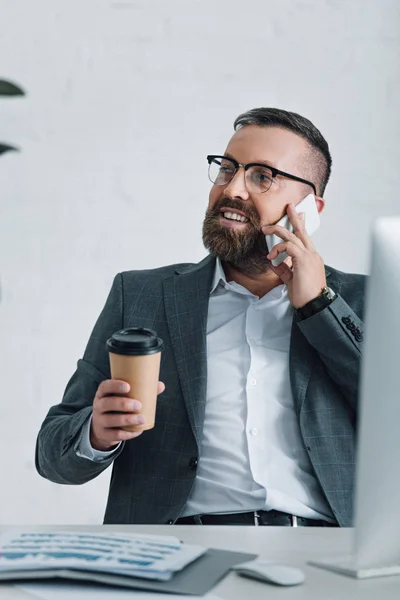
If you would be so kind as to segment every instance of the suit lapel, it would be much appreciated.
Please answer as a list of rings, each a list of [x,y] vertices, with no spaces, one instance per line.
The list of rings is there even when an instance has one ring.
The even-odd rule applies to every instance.
[[[189,420],[198,445],[200,444],[205,411],[207,379],[207,349],[206,336],[209,296],[215,268],[215,259],[209,255],[197,265],[183,268],[177,271],[175,275],[164,281],[164,299],[166,316],[184,399],[186,404]]]

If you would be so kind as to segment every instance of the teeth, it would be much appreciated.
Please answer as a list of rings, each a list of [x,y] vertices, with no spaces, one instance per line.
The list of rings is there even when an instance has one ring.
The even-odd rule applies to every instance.
[[[248,220],[247,218],[236,213],[228,212],[224,212],[223,214],[224,218],[235,220],[242,222],[247,222]]]

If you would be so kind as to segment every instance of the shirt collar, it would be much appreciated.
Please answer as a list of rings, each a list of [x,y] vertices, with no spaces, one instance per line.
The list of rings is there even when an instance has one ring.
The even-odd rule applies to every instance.
[[[225,273],[221,262],[219,258],[216,258],[215,268],[214,273],[210,295],[214,293],[219,286],[224,288],[225,290],[229,289],[229,285],[226,279]],[[284,284],[272,289],[269,293],[270,297],[273,296],[279,298],[285,296],[287,293],[287,288]]]
[[[220,283],[225,287],[227,283],[225,274],[223,269],[222,264],[219,258],[216,258],[215,268],[213,280],[210,295],[213,294]]]

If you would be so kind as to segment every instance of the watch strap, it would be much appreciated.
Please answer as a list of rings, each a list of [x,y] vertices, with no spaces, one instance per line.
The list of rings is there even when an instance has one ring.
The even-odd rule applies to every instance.
[[[321,311],[328,306],[335,300],[337,296],[335,292],[331,288],[325,287],[321,290],[321,294],[319,296],[312,300],[302,307],[296,310],[298,320],[303,320],[312,316],[316,314]]]

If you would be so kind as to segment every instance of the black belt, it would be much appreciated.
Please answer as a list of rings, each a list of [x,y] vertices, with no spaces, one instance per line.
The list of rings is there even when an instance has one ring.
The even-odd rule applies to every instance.
[[[276,510],[266,511],[261,510],[252,512],[225,514],[205,514],[179,518],[174,524],[189,525],[195,524],[200,525],[251,525],[274,526],[290,526],[295,527],[299,526],[330,527],[336,527],[338,523],[333,523],[322,520],[305,518],[296,516]]]

